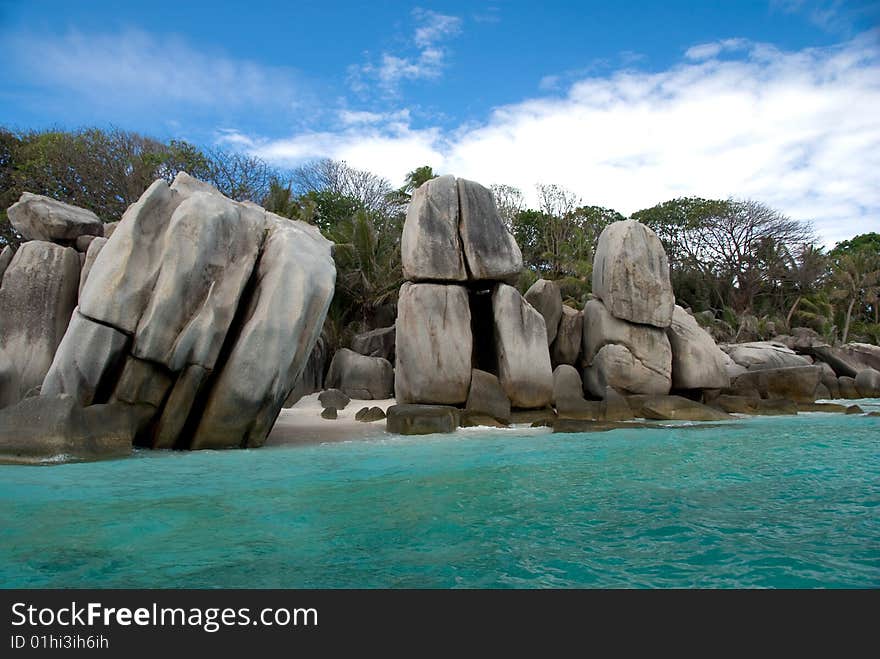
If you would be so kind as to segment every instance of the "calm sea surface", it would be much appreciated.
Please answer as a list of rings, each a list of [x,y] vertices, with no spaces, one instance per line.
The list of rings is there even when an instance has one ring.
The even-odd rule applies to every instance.
[[[880,587],[880,418],[804,413],[796,417],[765,417],[715,424],[624,430],[585,435],[554,435],[538,430],[472,430],[449,436],[410,437],[245,451],[139,452],[131,459],[49,467],[0,466],[0,583],[4,587],[443,587]],[[880,409],[880,401],[859,401],[867,409]]]

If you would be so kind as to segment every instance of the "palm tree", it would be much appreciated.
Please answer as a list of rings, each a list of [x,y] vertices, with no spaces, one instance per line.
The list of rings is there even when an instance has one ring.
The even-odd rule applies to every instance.
[[[404,204],[408,203],[412,196],[413,192],[426,182],[438,176],[430,165],[423,165],[409,172],[405,178],[404,186],[388,194],[389,200],[397,203]]]
[[[822,247],[808,244],[803,246],[800,253],[795,258],[791,258],[786,269],[785,278],[793,287],[796,297],[786,316],[786,326],[790,329],[793,315],[805,297],[815,291],[821,283],[827,267],[827,259]]]
[[[842,344],[847,342],[854,305],[859,302],[867,303],[872,300],[876,300],[880,294],[880,266],[877,255],[862,251],[841,255],[838,259],[832,274],[832,283],[834,287],[832,298],[840,300],[848,300],[842,337]]]

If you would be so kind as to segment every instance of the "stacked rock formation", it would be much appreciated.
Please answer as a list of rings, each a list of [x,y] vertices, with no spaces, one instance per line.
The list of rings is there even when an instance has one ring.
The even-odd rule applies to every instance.
[[[233,202],[213,188],[181,172],[171,186],[158,179],[126,213],[93,262],[80,299],[42,385],[42,397],[72,396],[81,407],[104,403],[122,403],[151,410],[137,442],[157,448],[213,448],[261,446],[314,348],[333,294],[336,273],[329,246],[315,227],[276,216],[254,204]]]
[[[608,386],[622,393],[661,395],[669,393],[670,389],[719,389],[729,386],[725,357],[713,340],[684,309],[676,305],[669,275],[668,260],[660,240],[651,229],[631,219],[610,224],[600,235],[594,261],[592,287],[595,298],[586,303],[583,314],[583,354],[585,390],[597,397],[604,397]]]
[[[445,176],[428,181],[413,194],[402,235],[402,258],[404,275],[408,281],[400,288],[395,343],[395,395],[399,403],[462,405],[468,400],[475,369],[481,379],[496,378],[514,408],[541,408],[551,403],[553,382],[546,327],[543,316],[512,287],[522,268],[521,251],[499,216],[491,191],[472,181]]]
[[[37,392],[47,372],[76,305],[80,287],[91,266],[89,255],[96,254],[105,240],[103,236],[105,226],[94,213],[45,197],[25,192],[7,211],[12,226],[26,240],[14,254],[11,247],[6,246],[0,254],[0,392],[0,408],[14,404],[29,394]]]

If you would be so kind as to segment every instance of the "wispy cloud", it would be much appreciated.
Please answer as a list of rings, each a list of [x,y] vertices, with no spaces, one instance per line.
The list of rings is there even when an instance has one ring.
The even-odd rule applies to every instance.
[[[401,81],[438,78],[446,66],[449,50],[443,43],[460,34],[462,21],[459,17],[442,14],[429,10],[418,8],[412,11],[414,30],[412,36],[408,40],[408,49],[416,52],[395,54],[387,52],[381,53],[377,60],[371,60],[364,64],[352,65],[349,69],[351,85],[355,91],[363,91],[368,88],[365,80],[376,80],[385,93],[395,93]]]
[[[880,19],[880,3],[872,0],[857,2],[847,2],[843,0],[770,0],[770,7],[772,11],[780,11],[787,14],[797,14],[805,16],[807,20],[819,28],[831,34],[848,37],[859,31],[875,27]]]
[[[93,34],[71,31],[60,35],[47,33],[18,33],[3,36],[9,73],[35,90],[35,96],[46,95],[40,90],[49,90],[69,101],[88,102],[97,114],[103,107],[129,111],[160,112],[170,116],[180,109],[237,110],[251,108],[256,112],[272,110],[291,110],[303,107],[311,97],[297,72],[288,68],[264,66],[253,62],[226,57],[221,53],[200,51],[179,38],[155,36],[139,30],[126,30],[118,33]]]
[[[700,44],[692,46],[685,51],[685,57],[692,60],[703,60],[713,58],[723,53],[732,53],[749,49],[753,44],[746,39],[738,38],[731,38],[712,42]]]
[[[771,46],[740,41],[699,45],[678,65],[660,73],[623,69],[605,75],[584,77],[568,86],[564,94],[530,99],[496,108],[484,123],[445,132],[435,127],[412,128],[408,116],[351,124],[337,131],[302,134],[283,140],[258,142],[253,152],[283,164],[328,155],[378,172],[397,183],[416,165],[431,164],[435,169],[487,183],[510,183],[530,194],[538,182],[564,184],[590,203],[613,207],[627,214],[677,196],[692,195],[720,198],[731,196],[757,198],[796,218],[813,221],[828,244],[877,226],[880,221],[880,187],[876,185],[880,162],[880,49],[875,31],[831,48],[783,52]]]

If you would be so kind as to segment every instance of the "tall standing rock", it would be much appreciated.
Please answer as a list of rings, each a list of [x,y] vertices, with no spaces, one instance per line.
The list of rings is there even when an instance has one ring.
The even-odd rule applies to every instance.
[[[471,377],[471,360],[473,341],[467,290],[462,286],[405,283],[401,288],[398,303],[398,318],[396,324],[396,350],[395,393],[398,403],[431,403],[460,404],[467,400]]]
[[[514,282],[521,271],[523,263],[521,251],[514,238],[506,228],[498,212],[491,190],[477,183],[464,179],[458,179],[457,183],[460,208],[460,222],[459,229],[469,278],[473,280],[481,280]]]
[[[414,192],[409,205],[401,239],[401,254],[404,277],[409,280],[464,281],[468,278],[464,263],[459,232],[459,206],[457,185],[454,176],[448,175],[429,180]]]
[[[653,326],[630,323],[614,317],[600,300],[589,300],[584,309],[583,359],[586,366],[584,380],[589,392],[598,397],[603,397],[607,386],[633,394],[667,394],[671,388],[672,354],[670,343],[665,331]]]
[[[492,309],[494,318],[496,351],[500,382],[515,408],[538,408],[551,404],[553,391],[553,376],[546,336],[546,328],[543,317],[511,286],[501,283],[495,286],[492,296]]]
[[[561,316],[556,337],[551,347],[551,360],[554,365],[566,364],[575,365],[581,352],[582,346],[583,324],[583,313],[563,304]]]
[[[675,305],[671,325],[667,330],[672,352],[672,386],[676,389],[722,389],[730,386],[730,379],[727,372],[725,355],[707,332],[700,327],[696,320],[681,307]]]
[[[543,279],[539,279],[526,291],[524,298],[544,317],[546,328],[548,345],[552,344],[556,338],[563,311],[562,297],[558,285],[554,282]]]
[[[42,241],[28,241],[19,247],[4,274],[0,288],[0,356],[0,363],[6,363],[5,383],[0,391],[0,407],[17,402],[30,390],[41,385],[51,365],[55,352],[65,333],[76,303],[80,267],[78,254],[74,249]]]
[[[16,203],[9,207],[7,212],[11,225],[27,240],[58,242],[73,244],[78,237],[85,235],[103,236],[103,223],[93,212],[40,195],[24,192]]]
[[[122,369],[111,368],[111,362],[121,361],[107,351],[91,348],[76,358],[71,350],[59,350],[52,371],[75,376],[64,379],[64,391],[84,401],[95,378],[90,373],[112,373],[111,381],[98,388],[113,392],[113,399],[154,409],[146,443],[163,448],[217,448],[261,445],[314,347],[332,297],[336,277],[329,244],[314,227],[278,217],[251,203],[228,200],[212,187],[181,172],[170,187],[159,179],[128,210],[99,253],[81,293],[79,312],[85,319],[128,336]],[[89,369],[81,369],[77,360],[85,359]]]
[[[668,327],[672,320],[674,296],[670,279],[668,261],[661,242],[654,232],[643,224],[633,220],[625,220],[612,223],[601,232],[596,251],[592,277],[592,292],[604,302],[611,314],[618,319],[663,328]]]

